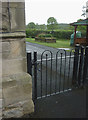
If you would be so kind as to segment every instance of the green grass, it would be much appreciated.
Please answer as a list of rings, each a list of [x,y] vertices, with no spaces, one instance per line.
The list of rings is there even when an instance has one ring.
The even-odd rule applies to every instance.
[[[38,44],[50,47],[57,48],[72,48],[70,45],[70,40],[66,39],[62,39],[56,40],[56,43],[47,43],[43,42],[35,41],[35,39],[31,38],[26,38],[26,41],[29,42]]]

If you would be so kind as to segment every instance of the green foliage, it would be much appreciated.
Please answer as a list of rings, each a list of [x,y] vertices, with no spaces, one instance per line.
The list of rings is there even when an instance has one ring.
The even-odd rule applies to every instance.
[[[47,21],[47,27],[48,29],[53,31],[54,30],[58,28],[58,24],[56,19],[54,17],[50,17]]]
[[[82,31],[82,37],[86,37],[86,31]]]
[[[33,38],[42,33],[43,33],[47,34],[45,35],[49,37],[50,36],[55,37],[59,39],[70,39],[70,37],[73,32],[72,30],[58,30],[52,32],[52,34],[50,30],[41,30],[43,31],[39,30],[34,30],[26,29],[26,36],[27,38],[32,37]],[[51,33],[51,34],[50,35],[50,33]]]
[[[27,25],[26,26],[27,29],[31,29],[42,30],[46,30],[47,28],[48,27],[44,24],[40,24],[39,26],[38,22],[36,25],[34,22],[31,22]]]
[[[58,29],[61,30],[74,30],[74,26],[72,26],[68,24],[60,23],[62,24],[58,24]]]
[[[34,22],[30,22],[27,26],[27,28],[31,29],[35,29],[35,23]]]
[[[86,35],[86,26],[80,25],[78,26],[77,27],[77,31],[80,31],[82,33],[82,37],[85,37]],[[78,19],[77,22],[79,22],[83,20],[84,19]]]
[[[50,34],[46,34],[45,37],[52,37],[52,35]]]
[[[70,37],[73,32],[70,30],[66,31],[68,30],[58,30],[53,32],[53,36],[59,39],[70,39]]]
[[[26,36],[27,38],[32,37],[33,38],[37,36],[38,34],[43,33],[45,32],[40,30],[37,30],[33,29],[35,30],[30,29],[26,29]]]
[[[52,35],[50,34],[42,34],[38,35],[38,37],[52,37]]]
[[[41,38],[44,37],[46,36],[43,34],[40,34],[37,36]]]

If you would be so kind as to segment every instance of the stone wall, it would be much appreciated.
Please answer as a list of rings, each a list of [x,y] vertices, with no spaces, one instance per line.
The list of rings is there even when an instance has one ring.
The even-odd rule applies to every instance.
[[[25,6],[24,2],[3,2],[2,5],[2,34],[0,34],[0,38],[2,38],[2,40],[0,42],[2,45],[2,83],[0,82],[2,85],[2,112],[3,118],[20,117],[24,115],[25,114],[29,114],[33,112],[34,110],[34,105],[32,99],[32,80],[30,75],[28,74],[27,73],[27,66],[26,53],[25,34]]]

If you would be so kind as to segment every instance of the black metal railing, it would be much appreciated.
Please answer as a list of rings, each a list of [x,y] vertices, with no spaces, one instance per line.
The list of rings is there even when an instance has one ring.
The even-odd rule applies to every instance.
[[[51,52],[52,51],[46,50],[41,54],[41,59],[37,60],[37,52],[34,52],[34,55],[32,60],[32,55],[31,53],[27,53],[27,63],[28,73],[32,75],[33,89],[33,97],[34,101],[36,99],[45,97],[60,93],[67,91],[72,90],[73,87],[79,88],[81,86],[85,85],[87,83],[87,79],[88,75],[87,76],[88,70],[88,47],[85,48],[81,46],[77,45],[75,47],[75,53],[72,49],[72,51],[59,50],[56,54],[56,55]]]
[[[76,85],[80,87],[81,86],[82,86],[87,83],[88,68],[88,46],[84,48],[83,46],[76,45],[74,55],[74,60],[73,75],[73,83],[72,81],[73,85]]]

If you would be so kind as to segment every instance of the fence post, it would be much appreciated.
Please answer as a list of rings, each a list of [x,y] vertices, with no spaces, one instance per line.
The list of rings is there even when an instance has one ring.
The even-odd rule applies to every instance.
[[[86,77],[88,70],[88,45],[85,50],[84,65],[83,72],[83,81],[82,82],[84,86],[84,83],[88,82],[86,81]]]
[[[28,72],[31,76],[32,74],[32,62],[31,53],[27,53],[27,74]]]
[[[84,55],[84,48],[85,47],[81,46],[81,50],[80,59],[79,66],[78,79],[78,84],[80,87],[81,82],[82,72],[83,65]]]
[[[34,100],[37,99],[37,52],[34,52]]]
[[[79,57],[79,53],[80,45],[78,44],[76,44],[75,48],[74,59],[73,70],[73,74],[72,83],[74,86],[77,82],[77,78],[78,66]]]

